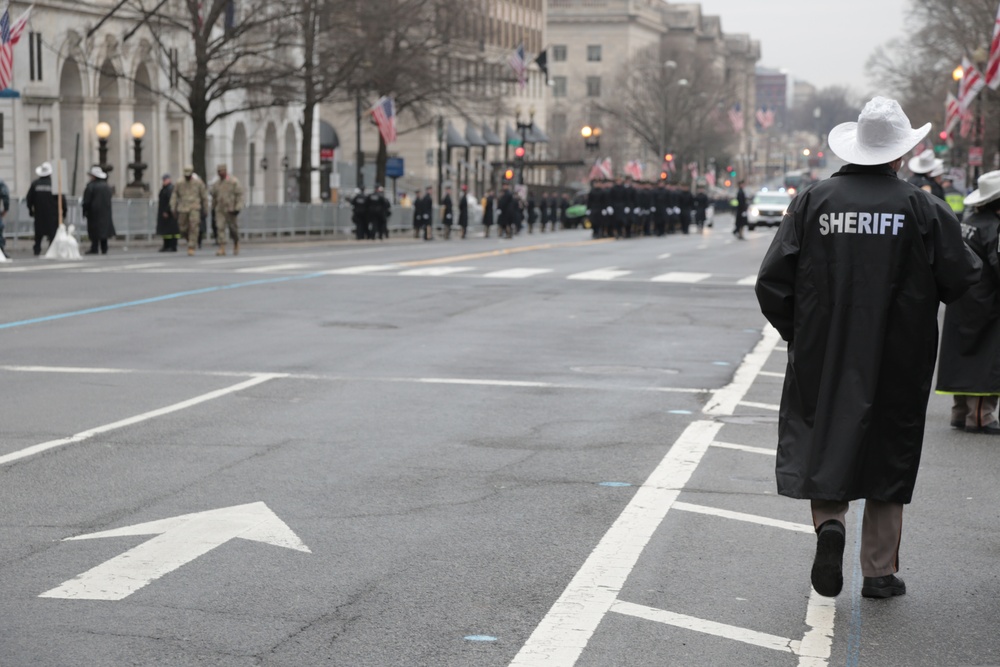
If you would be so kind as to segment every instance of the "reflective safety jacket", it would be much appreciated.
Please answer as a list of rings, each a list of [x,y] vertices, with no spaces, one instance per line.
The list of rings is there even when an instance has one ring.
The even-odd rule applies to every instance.
[[[759,272],[756,293],[763,314],[788,343],[788,358],[780,408],[776,472],[778,492],[789,497],[845,501],[861,498],[904,503],[911,500],[921,452],[926,408],[937,351],[939,302],[953,302],[978,280],[981,262],[964,244],[957,219],[943,201],[900,179],[888,166],[847,165],[832,177],[799,194],[790,205],[765,256]]]

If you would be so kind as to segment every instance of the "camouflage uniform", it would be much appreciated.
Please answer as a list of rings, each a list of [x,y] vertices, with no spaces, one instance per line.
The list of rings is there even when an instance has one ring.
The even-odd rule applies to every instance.
[[[225,252],[227,229],[234,242],[234,254],[238,254],[239,246],[237,215],[242,210],[244,193],[241,185],[237,179],[231,175],[226,175],[215,182],[211,189],[214,211],[217,218],[219,250],[217,254],[223,255]],[[225,165],[219,165],[219,171],[225,171]]]
[[[193,175],[189,175],[189,171],[185,168],[185,177],[176,183],[170,199],[170,208],[174,211],[181,234],[188,239],[188,254],[192,256],[197,246],[201,214],[208,211],[208,193],[204,182]]]

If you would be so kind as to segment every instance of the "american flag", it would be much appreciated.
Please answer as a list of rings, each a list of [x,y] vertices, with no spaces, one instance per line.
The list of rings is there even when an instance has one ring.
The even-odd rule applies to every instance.
[[[742,132],[744,125],[744,119],[740,103],[736,103],[733,108],[730,109],[728,113],[730,122],[735,132]]]
[[[382,96],[377,102],[372,110],[372,113],[381,135],[386,145],[393,143],[397,139],[396,124],[396,116],[393,98]]]
[[[588,180],[598,180],[611,178],[612,174],[612,166],[610,158],[604,158],[604,160],[598,158],[592,168],[588,177]]]
[[[963,111],[967,110],[978,93],[984,87],[985,83],[982,75],[969,60],[967,57],[963,57],[962,66],[963,76],[959,84],[958,104]]]
[[[643,166],[641,162],[637,160],[631,160],[626,165],[624,169],[626,175],[630,176],[634,180],[642,180],[643,170]]]
[[[995,19],[994,28],[986,71],[986,83],[991,89],[996,90],[1000,85],[1000,7],[998,7],[997,15]]]
[[[774,111],[766,108],[767,107],[763,107],[756,112],[756,119],[759,125],[765,130],[766,130],[773,125],[775,117]]]
[[[515,50],[508,58],[508,63],[518,77],[518,84],[522,89],[525,85],[527,76],[528,66],[525,56],[525,50],[523,44],[519,44]]]
[[[13,73],[13,46],[17,44],[26,25],[33,6],[23,13],[13,25],[10,24],[9,5],[4,8],[3,14],[0,18],[0,91],[11,87]]]
[[[962,114],[958,101],[954,94],[950,92],[947,95],[945,104],[946,110],[944,130],[946,132],[950,132],[955,123],[958,122]]]

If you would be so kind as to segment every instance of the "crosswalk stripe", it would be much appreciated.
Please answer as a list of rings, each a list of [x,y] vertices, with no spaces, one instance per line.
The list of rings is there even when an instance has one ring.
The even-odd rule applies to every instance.
[[[235,270],[236,273],[272,273],[284,271],[296,270],[306,268],[310,265],[306,264],[298,263],[290,263],[288,264],[281,264],[253,267],[249,267]]]
[[[552,272],[552,269],[515,268],[491,272],[484,275],[487,278],[510,278],[521,279]]]
[[[340,269],[329,270],[324,272],[327,275],[357,275],[391,270],[399,268],[400,265],[388,264],[386,265],[364,265],[348,267]]]
[[[431,266],[417,269],[413,269],[401,272],[397,275],[410,276],[443,276],[473,270],[474,267],[439,266],[435,267]]]
[[[566,279],[575,280],[580,280],[603,281],[612,280],[619,277],[631,274],[631,271],[618,270],[613,268],[600,269],[569,275]]]
[[[705,273],[670,272],[655,277],[650,280],[653,282],[688,283],[697,283],[711,277],[711,274]]]

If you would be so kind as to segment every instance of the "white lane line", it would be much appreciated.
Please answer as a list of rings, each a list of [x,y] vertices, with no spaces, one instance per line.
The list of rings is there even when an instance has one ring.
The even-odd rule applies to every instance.
[[[113,266],[97,268],[89,268],[81,269],[81,273],[106,273],[119,272],[128,270],[149,269],[167,266],[162,262],[158,262],[154,263],[130,264],[127,265]]]
[[[55,373],[84,374],[127,374],[136,372],[130,369],[98,368],[76,367],[58,367],[36,366],[0,366],[0,370],[16,372]]]
[[[471,379],[449,378],[419,378],[415,380],[411,380],[419,383],[442,384],[455,384],[466,385],[489,386],[551,388],[559,386],[549,383],[541,382],[521,381],[481,380]]]
[[[815,528],[810,525],[796,523],[755,515],[706,506],[682,502],[674,502],[674,509],[700,514],[713,516],[756,524],[815,535]]]
[[[770,449],[750,446],[738,444],[716,441],[712,443],[713,447],[723,448],[771,456],[776,456],[776,449]]]
[[[722,426],[720,422],[696,421],[688,426],[601,540],[511,663],[510,667],[573,666],[603,618],[615,603],[617,596],[653,534],[690,478],[704,454]]]
[[[496,271],[483,275],[487,278],[506,278],[521,279],[552,272],[552,269],[522,268],[514,268],[505,270]]]
[[[284,374],[269,373],[259,375],[253,378],[225,388],[217,390],[168,406],[147,412],[108,424],[83,431],[68,437],[41,443],[0,457],[0,466],[8,464],[40,453],[52,449],[80,442],[101,434],[195,406],[202,403],[255,386],[276,378],[285,377]]]
[[[808,604],[805,622],[811,629],[805,633],[798,651],[800,657],[798,667],[828,667],[829,661],[832,654],[832,646],[835,627],[836,598],[824,597],[812,590]]]
[[[405,276],[428,276],[433,277],[444,276],[473,270],[476,267],[460,266],[437,266],[435,267],[424,267],[400,272],[398,275]]]
[[[607,281],[632,273],[631,271],[619,270],[612,268],[600,269],[569,275],[566,279],[574,280]]]
[[[83,265],[79,263],[67,264],[50,264],[41,263],[31,266],[26,266],[8,267],[0,268],[0,272],[21,272],[47,270],[51,270],[73,268],[78,268]]]
[[[659,255],[657,259],[667,259],[671,257],[673,253],[666,253]]]
[[[297,263],[290,263],[286,264],[279,264],[244,268],[235,270],[234,273],[273,273],[283,271],[292,271],[306,268],[311,266],[307,264]]]
[[[324,272],[327,275],[358,275],[398,269],[399,265],[390,264],[388,265],[364,265],[348,267],[340,269],[329,270]]]
[[[776,404],[772,404],[755,402],[750,402],[742,401],[738,404],[742,406],[757,408],[769,410],[774,411],[780,411],[780,406]]]
[[[763,377],[784,378],[786,373],[781,372],[762,371],[758,374]]]
[[[778,332],[772,326],[766,325],[762,339],[736,371],[732,382],[726,387],[714,393],[703,410],[707,415],[732,415],[737,405],[741,402],[754,380],[761,370],[780,339]]]
[[[763,648],[794,654],[798,653],[800,642],[778,636],[671,612],[628,602],[618,601],[612,606],[611,611],[622,614],[715,636],[733,640]]]
[[[659,275],[651,279],[651,282],[686,283],[691,284],[699,282],[711,277],[711,274],[705,273],[675,272],[670,272],[665,274]]]
[[[738,285],[745,286],[755,286],[757,282],[757,275],[753,275],[742,279],[737,282]]]

